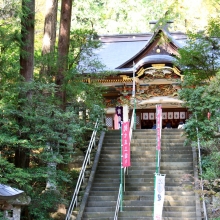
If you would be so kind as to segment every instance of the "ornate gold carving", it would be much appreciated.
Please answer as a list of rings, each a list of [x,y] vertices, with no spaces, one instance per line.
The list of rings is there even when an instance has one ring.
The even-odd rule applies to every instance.
[[[178,94],[178,89],[175,88],[171,85],[164,84],[162,85],[150,85],[148,89],[149,90],[146,90],[143,94],[139,94],[135,97],[140,100],[146,99],[151,97],[164,96],[177,96]]]
[[[165,64],[152,64],[152,68],[153,67],[158,70],[161,69],[165,67]]]
[[[172,81],[176,81],[181,77],[175,73],[174,72],[172,68],[166,67],[168,68],[157,69],[149,68],[145,70],[144,82],[148,82],[152,81],[156,79],[166,79]]]
[[[145,70],[143,67],[138,71],[137,75],[139,75],[136,77],[139,77],[143,75]]]
[[[124,75],[119,76],[123,78],[123,81],[130,81],[132,79],[129,77],[130,76]]]
[[[128,105],[129,107],[130,103],[130,98],[132,97],[128,95],[126,96],[120,96],[117,100],[116,105],[119,106]]]

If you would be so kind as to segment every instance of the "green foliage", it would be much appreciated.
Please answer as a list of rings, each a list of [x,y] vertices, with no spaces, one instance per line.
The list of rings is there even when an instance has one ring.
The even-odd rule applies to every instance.
[[[137,1],[129,0],[114,0],[110,1],[100,0],[89,0],[87,1],[80,1],[74,2],[73,11],[73,19],[72,21],[73,27],[80,28],[82,27],[92,29],[101,34],[130,33],[141,33],[150,31],[152,27],[149,25],[149,21],[165,18],[169,20],[174,20],[172,27],[173,30],[182,31],[191,30],[201,30],[207,25],[207,21],[211,14],[214,16],[218,14],[219,6],[216,0],[192,1],[182,1],[172,0],[168,1],[164,0],[135,0]]]
[[[183,88],[179,94],[181,99],[186,101],[185,105],[192,113],[192,115],[186,124],[185,129],[189,139],[193,141],[197,141],[197,127],[198,129],[198,134],[201,140],[207,141],[213,139],[215,132],[218,132],[218,124],[220,123],[219,116],[219,112],[217,111],[220,105],[220,101],[219,97],[220,93],[215,90],[215,92],[211,94],[212,82],[209,86],[198,86],[194,88]],[[212,114],[209,120],[207,116],[208,112]],[[214,85],[217,81],[213,81]]]
[[[220,163],[220,152],[212,152],[212,153],[202,158],[203,175],[204,179],[211,181],[215,181],[214,180],[219,178],[220,176],[220,169],[219,171]],[[217,187],[218,189],[218,186]],[[219,192],[219,189],[218,190]]]
[[[202,177],[204,181],[204,185],[210,194],[219,191],[219,180],[220,174],[219,169],[220,163],[219,144],[219,140],[218,136],[220,132],[219,128],[220,122],[220,113],[219,109],[220,103],[220,66],[219,62],[220,58],[219,38],[219,18],[211,20],[207,28],[204,32],[197,34],[189,34],[189,41],[186,47],[180,49],[180,57],[178,60],[177,65],[183,70],[184,78],[181,91],[179,93],[180,99],[185,100],[185,107],[189,109],[191,116],[186,122],[185,129],[187,135],[188,141],[198,144],[199,139],[201,149],[203,154],[202,157]],[[208,113],[210,114],[210,118],[208,118]]]
[[[0,212],[0,219],[2,220],[6,220],[8,219],[4,217],[4,214],[1,210]]]
[[[200,85],[200,84],[211,80],[214,75],[219,71],[220,65],[218,59],[220,55],[218,41],[217,39],[209,37],[204,37],[204,33],[202,34],[191,35],[188,42],[187,41],[187,46],[179,50],[180,56],[181,57],[178,61],[178,66],[184,71],[185,79],[184,77],[185,84],[192,85]]]
[[[65,111],[60,108],[57,102],[56,95],[56,86],[51,83],[43,83],[39,81],[38,82],[24,83],[25,82],[10,83],[6,86],[1,98],[0,107],[0,150],[2,155],[0,168],[1,182],[23,190],[32,198],[32,202],[30,208],[31,215],[35,216],[38,219],[49,219],[48,212],[52,207],[56,207],[54,204],[61,202],[61,198],[69,197],[68,191],[73,188],[72,178],[65,167],[72,160],[72,156],[74,152],[74,146],[84,146],[84,134],[94,126],[94,122],[100,114],[101,110],[99,107],[97,110],[94,100],[94,105],[88,101],[82,106],[83,103],[75,105],[77,103],[70,103]],[[16,151],[20,150],[25,153],[25,157],[29,158],[29,163],[28,167],[22,166],[21,168],[17,168],[12,164],[16,162]],[[53,183],[60,195],[56,197],[51,197],[47,194],[43,193],[48,180]],[[89,120],[85,118],[79,118],[79,108],[89,113]],[[55,163],[58,170],[51,170],[48,164]],[[17,158],[22,162],[24,158],[21,157]]]
[[[32,202],[29,208],[30,209],[30,213],[33,217],[34,219],[45,220],[54,219],[52,218],[51,218],[49,214],[50,212],[54,212],[57,210],[58,206],[58,204],[62,203],[62,201],[60,198],[61,196],[58,191],[52,190],[47,190],[43,192],[34,192],[36,193],[32,195]]]
[[[5,159],[1,157],[0,160],[0,173],[1,183],[4,184],[8,184],[13,187],[13,186],[16,187],[24,189],[29,183],[31,179],[31,175],[25,170],[20,168],[16,168],[14,164],[9,162]]]
[[[185,101],[185,105],[192,114],[191,118],[187,121],[186,130],[189,140],[197,141],[197,134],[201,141],[207,141],[213,139],[218,132],[219,128],[218,128],[220,121],[219,109],[220,103],[220,91],[219,87],[220,83],[220,66],[219,62],[220,56],[220,48],[216,37],[218,32],[219,24],[219,19],[217,18],[215,23],[211,20],[207,29],[207,31],[199,34],[190,34],[187,46],[180,49],[180,57],[178,60],[177,65],[183,70],[184,80],[182,83],[182,88],[179,94],[180,98]],[[207,116],[208,112],[212,114],[209,120]]]
[[[21,14],[21,6],[19,1],[19,7],[8,6],[8,10],[14,10],[12,16],[2,19],[3,9],[0,9],[0,126],[0,149],[1,153],[0,164],[0,175],[1,183],[7,184],[11,186],[25,191],[27,195],[31,197],[31,204],[28,208],[30,217],[34,219],[50,219],[50,212],[55,211],[59,203],[67,204],[73,191],[78,173],[70,172],[67,165],[73,160],[74,148],[85,148],[85,144],[88,131],[93,130],[94,123],[103,113],[103,100],[102,95],[104,88],[100,87],[96,80],[88,82],[84,74],[84,66],[79,70],[79,60],[83,60],[84,64],[92,70],[96,79],[105,76],[97,73],[104,67],[97,60],[91,50],[97,48],[99,44],[94,31],[89,29],[79,29],[71,32],[70,41],[70,51],[68,59],[68,68],[64,74],[64,83],[62,88],[65,92],[67,98],[65,110],[61,109],[59,101],[57,98],[57,88],[54,83],[54,79],[58,66],[56,62],[57,58],[57,50],[47,56],[41,57],[41,52],[35,49],[35,67],[34,71],[35,75],[32,82],[26,83],[19,74],[20,70],[19,56],[28,54],[20,54],[21,38],[20,30],[21,32],[20,18],[25,19],[29,12]],[[45,189],[48,182],[53,185],[50,189],[46,190]],[[46,68],[46,74],[41,74],[42,67]],[[23,8],[23,13],[28,8]],[[27,20],[24,25],[29,24]]]

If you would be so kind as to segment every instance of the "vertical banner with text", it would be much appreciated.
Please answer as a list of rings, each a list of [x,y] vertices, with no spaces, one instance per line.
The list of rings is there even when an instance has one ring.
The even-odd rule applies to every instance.
[[[165,194],[165,175],[155,174],[156,179],[155,190],[155,194],[154,209],[154,220],[162,220],[162,216],[163,206]]]
[[[123,121],[123,107],[121,106],[116,106],[116,110],[115,108],[116,112],[116,113],[118,117],[119,128],[121,128],[121,121]]]
[[[122,155],[123,157],[122,162],[122,166],[125,167],[129,167],[130,165],[130,142],[129,133],[130,129],[129,126],[129,122],[123,122],[122,125]]]
[[[156,127],[157,143],[156,150],[161,150],[161,137],[162,121],[162,109],[161,105],[156,105]]]

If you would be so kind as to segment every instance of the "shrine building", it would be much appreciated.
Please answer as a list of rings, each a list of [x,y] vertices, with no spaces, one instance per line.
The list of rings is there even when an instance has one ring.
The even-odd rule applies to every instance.
[[[184,79],[180,68],[175,65],[176,57],[179,57],[178,49],[185,46],[187,38],[186,34],[179,32],[170,32],[168,28],[170,21],[164,25],[158,26],[153,33],[112,35],[105,35],[99,36],[102,46],[95,52],[98,58],[105,66],[106,70],[112,71],[117,73],[98,81],[103,85],[108,88],[104,95],[106,107],[106,126],[110,129],[119,129],[119,123],[120,119],[116,111],[116,107],[124,106],[128,106],[128,114],[130,118],[134,105],[136,109],[136,129],[151,129],[155,123],[155,107],[158,103],[162,105],[163,116],[162,123],[164,128],[168,125],[173,128],[177,128],[180,122],[185,124],[185,120],[189,117],[189,113],[187,109],[183,107],[183,101],[178,98],[178,91],[180,88],[180,83]],[[135,81],[135,102],[132,96],[133,81]],[[156,25],[156,22],[151,23]]]

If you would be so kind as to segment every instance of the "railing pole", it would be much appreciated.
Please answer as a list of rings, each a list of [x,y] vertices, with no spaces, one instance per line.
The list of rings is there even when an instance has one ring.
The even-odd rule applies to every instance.
[[[136,117],[136,98],[134,98],[134,130],[136,130],[136,122],[137,124]]]
[[[121,134],[121,189],[120,194],[121,192],[120,201],[120,210],[122,213],[123,209],[123,168],[122,163],[123,159],[122,150],[122,134],[123,136],[122,131],[122,126],[123,122],[121,122],[121,126],[120,130]]]
[[[204,216],[205,220],[208,220],[207,212],[206,207],[204,195],[203,191],[204,192],[203,180],[202,175],[202,167],[201,163],[202,165],[201,158],[201,152],[200,141],[198,127],[196,127],[197,135],[198,152],[199,158],[199,165],[200,177],[201,175],[200,179],[201,183],[202,197],[203,208],[204,212]],[[196,119],[197,121],[197,116]]]

